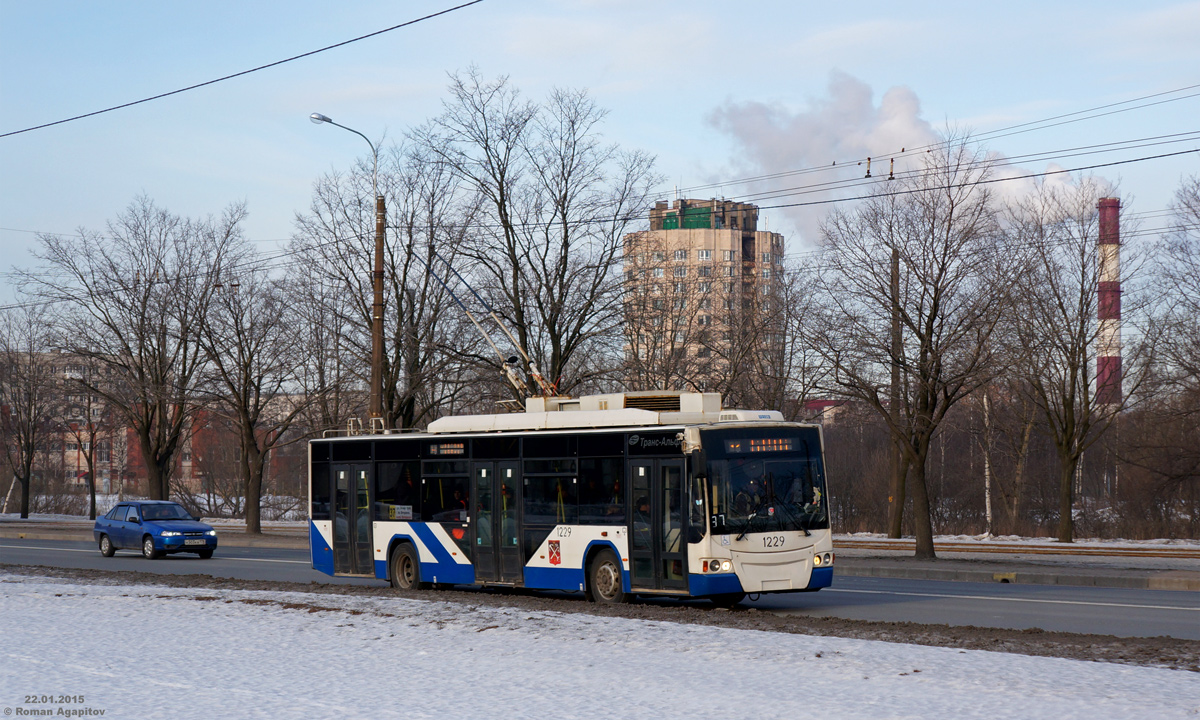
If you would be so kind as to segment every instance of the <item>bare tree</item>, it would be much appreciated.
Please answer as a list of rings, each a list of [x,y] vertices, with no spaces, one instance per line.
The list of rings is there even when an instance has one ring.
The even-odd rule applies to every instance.
[[[100,368],[102,381],[81,380],[81,388],[101,397],[134,432],[147,473],[150,498],[167,499],[176,460],[196,407],[200,370],[206,359],[198,339],[201,319],[205,316],[229,249],[240,237],[240,224],[246,213],[244,205],[231,205],[220,218],[188,219],[173,215],[144,196],[138,198],[108,226],[107,237],[83,230],[75,237],[40,234],[41,252],[37,255],[49,268],[44,272],[27,274],[28,284],[37,295],[61,308],[55,320],[56,346]]]
[[[388,295],[383,323],[391,341],[385,349],[383,403],[388,427],[411,427],[432,419],[459,388],[454,339],[459,331],[459,317],[448,309],[453,302],[434,272],[444,280],[448,276],[437,255],[453,262],[476,213],[472,198],[457,191],[457,181],[446,165],[417,148],[393,148],[381,158],[379,191],[387,197],[389,238],[385,253],[385,284]],[[296,274],[298,282],[316,284],[307,294],[322,293],[311,308],[309,326],[314,335],[308,388],[328,388],[319,407],[325,411],[324,426],[339,424],[348,417],[341,405],[347,398],[345,384],[328,382],[334,376],[369,377],[371,314],[371,284],[367,269],[371,267],[373,248],[373,210],[369,200],[371,166],[360,162],[351,174],[329,174],[317,182],[309,215],[297,215],[293,248],[300,256]]]
[[[238,269],[224,278],[201,322],[200,341],[208,357],[208,388],[213,397],[212,407],[230,420],[238,439],[240,473],[247,532],[261,533],[261,509],[264,469],[272,450],[290,439],[288,433],[294,421],[315,398],[297,394],[299,370],[303,362],[300,337],[294,331],[293,314],[283,281],[270,278],[266,269],[243,259]]]
[[[1190,499],[1192,509],[1200,500],[1200,386],[1200,174],[1182,180],[1173,203],[1174,223],[1160,244],[1156,275],[1160,280],[1161,300],[1156,312],[1160,343],[1152,380],[1160,392],[1151,407],[1146,408],[1145,421],[1154,429],[1141,438],[1133,438],[1122,453],[1122,459],[1148,472],[1156,481],[1161,496],[1175,495]],[[1200,523],[1194,510],[1188,513],[1185,500],[1183,514],[1191,515],[1193,529]]]
[[[111,409],[87,388],[103,383],[103,379],[94,364],[81,360],[76,365],[76,370],[65,374],[65,389],[69,400],[73,394],[79,402],[68,402],[66,415],[60,418],[60,431],[68,434],[82,450],[86,465],[86,474],[89,493],[89,519],[96,519],[96,499],[97,457],[103,438],[110,438],[115,429]]]
[[[48,317],[46,307],[39,305],[29,305],[4,312],[0,319],[0,435],[4,440],[5,459],[16,483],[21,487],[21,518],[28,518],[30,510],[30,490],[36,456],[47,442],[53,417],[58,407],[59,393],[50,356],[50,337],[46,329]]]
[[[640,216],[656,178],[651,157],[639,152],[628,152],[602,142],[600,127],[606,114],[584,91],[554,90],[542,106],[525,100],[504,76],[488,83],[474,68],[451,77],[450,94],[443,113],[414,134],[418,141],[443,160],[484,199],[485,221],[466,255],[477,283],[549,380],[565,393],[606,371],[593,363],[598,349],[612,347],[609,338],[620,335],[621,279],[618,269],[624,234]],[[498,371],[498,360],[488,361]]]
[[[1043,416],[1058,456],[1059,517],[1057,538],[1062,542],[1073,541],[1076,473],[1081,455],[1098,440],[1126,406],[1143,379],[1148,342],[1141,341],[1124,352],[1125,390],[1116,401],[1105,397],[1093,373],[1103,329],[1097,320],[1101,279],[1097,204],[1106,189],[1097,179],[1083,178],[1076,185],[1064,188],[1041,185],[1030,196],[1018,202],[1007,212],[1014,244],[1033,250],[1029,269],[1018,278],[1014,324],[1021,387],[1028,390]],[[1127,247],[1121,273],[1126,286],[1136,265]],[[1123,300],[1125,321],[1136,312],[1129,301],[1136,296],[1126,287]]]
[[[996,244],[995,208],[985,182],[989,173],[989,161],[963,137],[948,137],[925,157],[920,170],[902,175],[852,211],[834,211],[821,226],[825,248],[815,280],[820,302],[800,329],[807,343],[821,353],[831,372],[823,387],[869,405],[887,425],[911,467],[907,481],[912,493],[917,557],[934,557],[932,522],[925,470],[930,444],[950,409],[988,380],[996,372],[992,336],[1008,303],[1006,289],[1013,274],[1013,263]],[[893,366],[899,369],[901,408],[894,414],[889,406]],[[890,255],[896,249],[900,265],[898,298],[893,296]],[[894,312],[899,319],[904,342],[893,345],[891,327]]]

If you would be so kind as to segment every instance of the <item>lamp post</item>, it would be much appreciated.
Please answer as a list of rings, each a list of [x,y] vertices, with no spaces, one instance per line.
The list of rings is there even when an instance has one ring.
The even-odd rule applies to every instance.
[[[376,148],[367,137],[358,131],[335,122],[327,116],[315,112],[310,115],[310,120],[316,124],[330,124],[358,135],[364,139],[371,148],[373,159],[372,189],[375,200],[376,223],[374,265],[372,276],[373,292],[374,296],[372,308],[372,356],[369,398],[369,427],[373,432],[376,426],[383,430],[387,425],[382,412],[383,346],[383,314],[384,310],[383,287],[383,265],[385,234],[385,203],[377,188],[378,156]]]

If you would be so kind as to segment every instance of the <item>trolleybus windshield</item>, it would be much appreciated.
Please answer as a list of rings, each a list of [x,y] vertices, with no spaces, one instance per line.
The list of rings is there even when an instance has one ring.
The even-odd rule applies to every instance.
[[[708,477],[711,524],[713,533],[743,535],[749,533],[792,531],[806,532],[829,528],[828,505],[818,430],[811,428],[746,428],[748,429],[704,431],[702,440],[708,459]]]

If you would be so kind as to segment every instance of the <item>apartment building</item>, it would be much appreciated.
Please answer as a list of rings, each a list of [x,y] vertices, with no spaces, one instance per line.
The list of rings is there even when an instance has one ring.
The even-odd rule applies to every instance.
[[[678,199],[670,204],[660,200],[650,212],[650,230],[626,235],[624,249],[627,382],[638,389],[711,389],[722,386],[725,377],[750,365],[758,365],[780,350],[782,335],[777,297],[784,253],[784,236],[758,228],[759,214],[756,205],[716,199]]]

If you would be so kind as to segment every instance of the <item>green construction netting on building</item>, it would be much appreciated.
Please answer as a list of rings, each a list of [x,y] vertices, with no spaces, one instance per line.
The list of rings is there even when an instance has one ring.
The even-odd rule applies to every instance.
[[[712,209],[705,207],[699,208],[684,208],[682,212],[682,228],[687,229],[706,229],[712,227]],[[678,213],[670,212],[664,216],[663,229],[680,229],[680,219]]]

